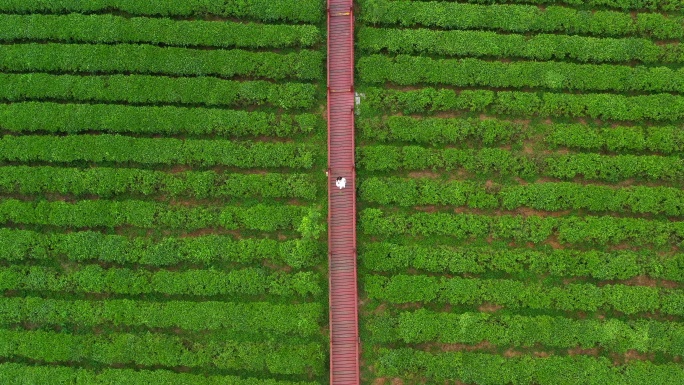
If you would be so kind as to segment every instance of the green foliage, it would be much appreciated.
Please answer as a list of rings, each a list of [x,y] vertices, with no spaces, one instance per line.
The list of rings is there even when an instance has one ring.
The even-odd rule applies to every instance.
[[[315,374],[322,374],[324,353],[320,343],[294,343],[227,341],[209,339],[193,341],[180,337],[148,333],[141,334],[115,333],[104,335],[84,335],[38,331],[24,331],[0,330],[0,358],[23,357],[40,361],[55,362],[73,362],[88,360],[109,365],[116,364],[136,364],[146,366],[157,365],[167,367],[185,366],[190,367],[214,367],[220,369],[243,370],[249,372],[266,372],[276,374],[306,374],[308,369]]]
[[[661,246],[681,243],[684,238],[684,223],[664,220],[649,220],[641,218],[624,218],[608,216],[584,216],[568,215],[564,217],[507,215],[492,216],[477,214],[432,213],[422,212],[407,214],[402,212],[386,213],[381,210],[369,208],[361,211],[359,217],[359,230],[368,235],[380,235],[384,236],[407,235],[422,237],[429,236],[447,236],[457,240],[491,237],[498,240],[511,240],[522,243],[530,242],[541,243],[553,235],[557,235],[560,242],[574,244],[613,245],[628,242],[638,245],[650,245]]]
[[[678,126],[628,126],[614,125],[610,127],[606,126],[594,126],[582,124],[553,124],[543,140],[553,148],[560,147],[566,147],[583,150],[621,152],[632,151],[650,151],[668,154],[684,152],[684,133]]]
[[[1,0],[0,5],[0,10],[7,12],[28,13],[69,13],[73,12],[88,13],[117,10],[134,15],[157,16],[209,16],[209,15],[271,21],[279,20],[295,22],[319,22],[323,20],[324,14],[324,8],[321,1],[281,0],[275,2],[268,0],[250,0],[228,1],[202,0],[185,0],[181,2],[171,2],[164,0],[150,0],[143,2],[132,0],[90,0],[84,1],[62,0]]]
[[[236,239],[230,236],[212,235],[179,238],[169,237],[153,241],[147,238],[130,238],[90,231],[45,234],[33,231],[3,228],[0,232],[0,260],[15,262],[32,259],[46,261],[64,259],[74,262],[97,261],[120,264],[136,264],[160,267],[186,263],[208,266],[212,264],[234,262],[246,264],[262,263],[267,260],[297,268],[310,267],[318,263],[321,251],[317,242],[298,239],[283,241],[256,238]]]
[[[292,230],[297,228],[308,210],[306,207],[277,204],[258,204],[239,206],[205,206],[189,207],[164,203],[133,200],[110,201],[106,200],[82,200],[72,203],[61,201],[22,201],[14,199],[0,200],[0,223],[48,225],[72,228],[95,227],[112,228],[125,225],[147,228],[163,228],[193,230],[219,227],[232,230],[240,228],[245,229],[265,231]]]
[[[319,80],[323,77],[322,65],[324,57],[321,52],[308,50],[281,54],[270,52],[253,52],[241,50],[195,50],[183,48],[125,44],[105,45],[19,43],[0,46],[0,70],[8,71],[75,72],[87,72],[93,74],[132,73],[141,74],[157,74],[183,76],[201,76],[212,75],[224,77],[242,76],[251,77],[261,77],[278,80],[286,79]]]
[[[445,245],[420,246],[416,245],[405,246],[388,242],[366,242],[361,249],[359,257],[360,261],[367,270],[379,272],[400,272],[413,269],[434,273],[461,274],[481,274],[489,272],[503,272],[509,274],[526,275],[530,274],[541,275],[549,274],[558,277],[589,277],[599,280],[627,279],[644,275],[680,282],[684,282],[684,271],[680,268],[684,263],[684,254],[679,253],[669,257],[663,257],[652,251],[645,250],[637,251],[622,250],[605,252],[596,250],[544,249],[539,250],[507,247],[503,248],[466,246],[456,247]]]
[[[0,299],[0,359],[13,364],[0,364],[0,383],[99,385],[224,385],[319,385],[328,373],[327,337],[320,332],[327,318],[327,283],[321,265],[324,261],[325,205],[321,192],[325,123],[320,110],[325,69],[325,5],[321,0],[192,0],[184,1],[76,0],[0,0],[0,110],[0,225],[0,290],[7,295]]]
[[[396,205],[404,207],[413,207],[419,205],[463,206],[479,209],[502,209],[511,210],[524,207],[547,211],[576,210],[586,210],[594,212],[612,212],[664,214],[670,216],[684,216],[684,208],[680,204],[684,199],[684,193],[680,188],[657,186],[637,186],[615,187],[599,185],[564,182],[550,182],[527,184],[502,184],[490,182],[486,185],[480,182],[456,180],[444,181],[431,178],[375,177],[361,178],[358,184],[359,200],[384,205]],[[599,167],[596,175],[603,170]]]
[[[214,375],[210,376],[175,372],[167,370],[117,369],[90,370],[71,366],[39,366],[11,363],[1,363],[0,368],[0,381],[9,385],[19,377],[29,383],[41,384],[56,383],[66,383],[78,385],[110,385],[114,384],[147,385],[190,384],[197,385],[319,385],[319,382],[301,382],[283,381],[271,379],[253,378],[224,375]]]
[[[377,372],[379,376],[395,377],[400,376],[408,378],[418,376],[434,382],[452,381],[457,380],[465,383],[486,384],[490,385],[502,384],[575,385],[579,382],[601,385],[623,384],[628,385],[641,385],[645,383],[656,385],[667,385],[684,382],[684,372],[680,365],[674,363],[662,365],[657,365],[650,362],[638,361],[616,366],[607,357],[571,356],[552,356],[543,358],[524,355],[520,357],[506,358],[500,355],[466,352],[431,353],[407,348],[381,349],[377,362]]]
[[[311,47],[322,40],[321,32],[317,27],[310,25],[278,25],[224,21],[220,22],[197,20],[188,21],[162,18],[125,17],[108,14],[97,14],[85,15],[72,13],[63,15],[46,15],[42,14],[20,15],[4,14],[0,16],[0,23],[4,26],[0,33],[0,41],[33,40],[44,40],[64,42],[95,43],[139,43],[162,44],[173,46],[205,46],[227,48],[231,47],[246,48],[266,48]],[[302,1],[297,4],[314,4],[315,2]],[[0,7],[6,6],[6,2],[0,2]]]
[[[678,12],[682,11],[683,4],[675,0],[564,0],[560,1],[554,0],[509,0],[510,3],[537,4],[554,4],[561,3],[570,5],[576,7],[591,8],[608,7],[626,10],[637,10],[664,11],[673,11]],[[495,4],[498,0],[467,0],[467,2],[481,4]]]
[[[357,70],[362,83],[375,84],[389,82],[401,85],[428,84],[441,84],[462,87],[473,86],[523,88],[541,88],[555,90],[606,91],[625,92],[634,91],[657,92],[684,92],[684,70],[672,70],[666,67],[622,66],[607,64],[580,64],[561,62],[511,62],[489,61],[471,58],[461,59],[433,59],[428,57],[401,55],[390,57],[382,55],[362,56],[357,63]]]
[[[386,142],[393,141],[438,145],[443,144],[461,144],[465,143],[479,145],[490,146],[513,142],[521,138],[523,129],[522,125],[508,121],[492,119],[481,120],[474,118],[428,118],[418,119],[413,117],[393,115],[384,120],[376,119],[365,119],[358,122],[357,127],[363,138]]]
[[[537,310],[552,309],[566,311],[582,311],[613,310],[627,315],[659,311],[664,314],[680,316],[684,315],[684,307],[680,307],[684,299],[684,291],[673,289],[666,289],[643,286],[631,286],[619,284],[601,286],[585,283],[573,283],[560,286],[506,279],[461,278],[457,277],[451,278],[417,275],[398,274],[390,277],[374,275],[367,276],[362,282],[369,298],[396,304],[419,302],[458,305],[479,305],[486,302],[503,306],[509,309],[533,309]]]
[[[176,301],[154,302],[123,299],[103,300],[94,301],[45,299],[34,297],[0,298],[0,324],[8,326],[25,322],[43,325],[70,325],[86,327],[94,327],[100,325],[112,325],[116,327],[179,328],[188,331],[219,330],[223,333],[258,333],[273,337],[291,334],[306,337],[316,336],[319,332],[319,323],[323,316],[323,307],[318,303],[286,304],[274,304],[266,302],[233,303],[229,302],[205,301],[200,302],[188,301]]]
[[[487,29],[508,32],[557,32],[570,35],[581,34],[588,34],[600,36],[623,36],[634,35],[664,39],[678,39],[684,37],[684,23],[681,16],[667,16],[657,13],[639,13],[634,20],[629,13],[610,11],[584,11],[551,5],[542,9],[535,5],[506,5],[502,4],[486,5],[467,4],[443,1],[411,1],[361,0],[360,20],[368,24],[410,26],[436,27],[446,29]]]
[[[510,57],[540,60],[576,60],[582,62],[628,62],[633,60],[645,63],[680,63],[684,61],[684,56],[678,46],[673,44],[658,45],[650,40],[642,38],[598,38],[574,35],[540,34],[529,36],[518,34],[500,34],[489,31],[474,31],[454,30],[450,31],[423,29],[402,29],[361,27],[357,32],[358,48],[368,53],[379,53],[384,51],[401,54],[423,54],[478,57]]]
[[[324,231],[325,233],[326,227],[321,213],[319,209],[310,208],[307,214],[303,216],[300,224],[297,230],[301,235],[302,233],[302,238],[308,240],[317,240]]]
[[[457,149],[453,148],[437,149],[413,146],[365,145],[356,149],[357,164],[360,168],[370,171],[379,171],[441,169],[448,171],[462,169],[477,175],[488,175],[495,174],[507,176],[519,176],[525,178],[541,175],[567,180],[571,180],[580,176],[588,180],[601,180],[614,182],[634,178],[645,180],[663,180],[673,182],[684,180],[684,160],[677,156],[650,156],[624,155],[610,156],[598,154],[555,154],[533,157],[517,152],[498,148],[472,149]]]
[[[15,132],[79,133],[94,130],[113,133],[184,135],[256,136],[263,135],[286,137],[322,131],[323,123],[321,118],[313,114],[286,115],[255,111],[250,112],[209,108],[195,108],[168,106],[138,106],[103,104],[80,104],[44,102],[19,102],[0,105],[0,123],[4,129]],[[230,96],[225,94],[226,101],[230,101]],[[297,101],[290,98],[288,103]]]
[[[5,136],[0,139],[0,160],[4,161],[65,163],[82,161],[89,162],[112,162],[133,164],[170,165],[180,164],[209,166],[222,165],[243,168],[277,168],[281,167],[310,169],[313,165],[314,159],[319,156],[321,150],[307,143],[302,144],[275,142],[243,142],[224,140],[156,138],[142,138],[103,134],[98,135],[40,136],[35,135],[19,136]]]
[[[267,199],[280,198],[294,198],[312,200],[317,199],[319,187],[310,174],[292,173],[271,173],[259,174],[221,173],[213,171],[186,171],[174,173],[144,169],[128,168],[93,167],[84,169],[67,167],[35,166],[0,166],[0,191],[7,194],[36,195],[40,196],[51,193],[74,195],[79,197],[96,196],[103,198],[139,196],[150,197],[160,195],[171,197],[188,197],[198,199],[219,198],[223,200],[259,197]]]
[[[0,82],[7,86],[0,89],[0,99],[15,102],[40,99],[57,100],[70,100],[92,102],[121,102],[134,104],[149,103],[167,103],[200,104],[208,106],[236,106],[269,105],[286,109],[313,107],[315,99],[316,88],[313,84],[293,83],[276,84],[264,81],[254,81],[238,82],[205,77],[181,78],[141,75],[84,76],[64,75],[53,75],[40,73],[28,74],[0,74]],[[232,111],[228,113],[214,110],[203,110],[201,117],[219,117],[231,113],[238,116],[248,124],[250,120],[249,115],[243,112]],[[286,129],[287,117],[284,117],[283,127],[275,130],[277,134]],[[269,124],[275,124],[274,114],[270,114]],[[166,109],[172,111],[189,113],[187,110]],[[131,107],[118,109],[132,111]],[[160,110],[147,108],[148,112]],[[291,116],[290,121],[298,118]]]
[[[381,338],[384,343],[402,342],[412,344],[435,342],[450,344],[459,343],[473,345],[486,341],[496,346],[504,347],[508,346],[530,348],[540,345],[548,348],[567,349],[578,347],[585,349],[600,347],[612,352],[623,354],[630,350],[635,350],[642,353],[651,352],[659,352],[680,356],[684,350],[684,327],[674,323],[645,320],[632,321],[583,319],[575,319],[562,317],[510,315],[466,312],[458,314],[437,312],[420,309],[412,312],[403,312],[396,316],[380,316],[376,319],[370,319],[371,339]]]
[[[468,171],[482,175],[497,173],[504,175],[510,175],[533,176],[538,172],[537,167],[533,161],[524,156],[514,154],[510,151],[497,148],[487,148],[479,150],[471,149],[433,149],[416,146],[405,146],[401,147],[384,145],[368,145],[358,147],[356,153],[358,167],[371,171],[410,170],[439,169],[452,170],[462,168]]]
[[[651,120],[656,121],[677,121],[684,118],[684,97],[670,94],[656,94],[633,96],[613,94],[571,94],[547,92],[494,91],[484,90],[466,90],[459,92],[449,89],[424,88],[410,91],[399,91],[394,89],[364,88],[361,92],[366,94],[360,111],[385,110],[407,114],[462,110],[528,117],[534,116],[545,117],[588,117],[608,120],[631,121]]]
[[[286,297],[307,296],[320,296],[323,291],[320,274],[310,272],[299,272],[295,273],[273,272],[263,268],[245,268],[226,272],[215,269],[203,270],[196,269],[179,272],[163,270],[156,271],[122,268],[103,268],[98,265],[82,265],[65,272],[51,267],[14,265],[0,268],[0,290],[9,290],[122,294],[131,295],[154,294],[205,296],[229,295],[236,296],[254,296],[267,294]]]

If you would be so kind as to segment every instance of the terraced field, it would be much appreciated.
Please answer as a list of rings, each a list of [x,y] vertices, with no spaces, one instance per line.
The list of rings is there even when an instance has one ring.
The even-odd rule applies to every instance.
[[[472,384],[684,384],[681,356],[684,352],[684,252],[684,197],[682,190],[684,163],[682,52],[679,43],[684,33],[682,4],[668,1],[511,1],[507,2],[451,1],[360,0],[357,16],[357,91],[362,95],[357,122],[357,157],[359,209],[359,251],[364,382],[376,384],[452,383]]]
[[[323,1],[145,1],[109,0],[84,1],[0,0],[0,195],[0,384],[314,384],[328,382],[325,173],[325,17]]]

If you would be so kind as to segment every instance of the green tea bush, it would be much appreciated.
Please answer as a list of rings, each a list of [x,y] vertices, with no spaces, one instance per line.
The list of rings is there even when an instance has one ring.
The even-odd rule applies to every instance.
[[[314,159],[320,156],[320,150],[308,143],[256,142],[243,142],[224,140],[190,139],[183,140],[170,138],[142,138],[103,134],[99,135],[40,136],[29,135],[25,136],[5,136],[0,139],[0,160],[14,162],[34,162],[69,163],[81,161],[90,162],[112,162],[134,164],[174,165],[178,164],[207,166],[220,165],[242,168],[300,168],[309,169],[313,167]]]
[[[409,91],[399,91],[391,89],[365,88],[361,91],[366,95],[361,110],[370,112],[380,110],[399,112],[406,114],[429,113],[444,111],[464,110],[525,117],[537,116],[542,117],[588,117],[607,120],[632,121],[652,120],[657,121],[677,121],[684,118],[684,97],[670,94],[657,94],[633,96],[610,94],[571,94],[547,92],[494,91],[484,90],[466,90],[459,92],[449,89],[426,88]]]
[[[358,32],[358,49],[370,53],[380,53],[385,51],[391,54],[420,54],[477,57],[508,57],[538,60],[573,60],[592,63],[609,62],[617,63],[635,61],[654,64],[684,62],[684,56],[679,46],[673,44],[658,45],[650,40],[642,38],[598,38],[573,35],[539,34],[528,36],[521,34],[501,34],[490,31],[472,31],[456,30],[448,31],[424,29],[405,29],[361,27]]]
[[[165,270],[151,271],[123,268],[103,268],[98,265],[83,265],[66,272],[51,267],[13,265],[0,268],[0,289],[5,290],[67,292],[135,295],[152,294],[207,296],[229,295],[236,296],[253,296],[269,294],[288,298],[300,296],[320,296],[323,291],[320,274],[312,272],[298,272],[294,273],[272,272],[265,268],[245,268],[225,272],[215,269],[202,270],[196,269],[178,272]]]
[[[109,365],[116,364],[136,364],[144,366],[187,367],[212,367],[220,369],[243,370],[249,372],[266,372],[276,374],[304,374],[308,371],[317,374],[322,374],[324,353],[320,343],[293,343],[230,341],[211,340],[201,341],[190,341],[180,337],[148,333],[141,334],[115,333],[100,336],[71,334],[40,331],[24,331],[0,330],[0,357],[7,358],[20,357],[47,362],[75,362],[87,360]]]
[[[520,153],[498,148],[472,149],[457,149],[453,148],[439,149],[411,146],[368,145],[357,148],[356,157],[358,167],[370,171],[379,171],[441,169],[448,171],[462,169],[477,175],[489,175],[494,174],[527,178],[541,175],[566,180],[572,180],[579,177],[589,180],[600,180],[614,182],[636,178],[643,180],[674,182],[684,180],[683,159],[677,156],[629,155],[619,155],[613,156],[598,154],[575,153],[563,154],[553,154],[534,157]]]
[[[0,260],[13,262],[33,259],[46,261],[64,259],[75,262],[96,261],[119,264],[136,264],[160,267],[181,264],[198,264],[207,266],[219,263],[262,264],[265,259],[299,269],[316,265],[322,252],[320,245],[313,240],[294,239],[285,241],[278,241],[266,238],[254,238],[236,239],[230,236],[216,235],[208,235],[193,237],[168,237],[156,240],[144,238],[134,238],[91,231],[45,234],[37,231],[3,228],[0,232]]]
[[[105,200],[82,200],[72,203],[61,201],[23,201],[15,199],[2,199],[0,203],[0,223],[47,225],[71,228],[98,227],[112,228],[126,225],[144,228],[164,228],[190,230],[221,227],[229,230],[245,229],[265,231],[295,230],[308,212],[307,207],[279,204],[256,204],[240,206],[200,206],[190,207],[165,203],[134,200],[111,201]]]
[[[684,192],[675,187],[653,186],[632,186],[620,187],[564,182],[550,182],[527,184],[500,184],[491,182],[487,187],[483,183],[457,180],[443,181],[430,178],[368,177],[360,180],[358,184],[359,199],[367,202],[408,207],[423,205],[463,206],[479,209],[491,209],[496,208],[510,210],[525,207],[548,211],[573,210],[586,210],[594,212],[612,212],[664,214],[670,216],[684,216],[684,209],[680,204],[684,199]]]
[[[162,18],[127,17],[104,14],[85,15],[73,13],[62,15],[50,15],[38,14],[22,15],[4,14],[0,15],[0,23],[4,26],[0,33],[0,41],[33,40],[59,42],[98,43],[139,43],[164,44],[170,46],[205,46],[225,48],[235,47],[240,48],[267,48],[310,47],[322,41],[321,31],[314,25],[277,25],[233,22],[229,21],[220,22],[196,20],[191,21]],[[0,8],[7,3],[0,1]]]
[[[287,109],[312,107],[315,101],[316,88],[313,84],[297,83],[286,83],[276,84],[263,81],[251,81],[239,82],[206,77],[180,78],[140,75],[85,76],[63,75],[53,75],[40,73],[28,74],[0,74],[0,82],[8,86],[0,89],[0,99],[12,102],[20,102],[26,100],[72,100],[86,102],[117,102],[135,104],[151,103],[160,104],[168,103],[197,104],[208,106],[233,106],[244,107],[256,105],[268,105]],[[221,112],[217,111],[212,114],[220,116]],[[213,113],[205,110],[205,114]],[[251,120],[245,116],[246,121]]]
[[[210,108],[198,108],[167,106],[137,106],[102,104],[82,104],[43,102],[18,102],[7,104],[0,104],[0,124],[4,129],[15,132],[79,133],[93,130],[114,133],[182,135],[253,136],[267,135],[285,137],[320,132],[324,126],[323,119],[313,114],[304,114],[292,115],[255,111],[251,112]]]
[[[7,194],[38,195],[53,193],[73,195],[82,197],[95,196],[106,198],[121,196],[151,196],[188,197],[198,199],[221,199],[258,197],[271,199],[276,198],[295,198],[313,201],[318,195],[319,187],[311,174],[270,172],[263,174],[247,174],[210,171],[186,171],[174,173],[144,169],[101,167],[84,168],[41,166],[0,166],[0,191]]]
[[[78,368],[71,366],[40,366],[12,363],[1,363],[0,368],[0,381],[8,384],[19,378],[36,383],[46,384],[51,382],[68,383],[80,385],[109,385],[114,384],[147,385],[188,384],[199,385],[319,385],[319,382],[296,382],[270,379],[241,377],[226,375],[206,375],[183,373],[160,369],[156,370],[135,369],[111,369],[95,370]]]
[[[503,384],[576,385],[579,379],[586,379],[588,383],[599,385],[612,385],[616,384],[639,385],[646,383],[657,385],[668,385],[679,382],[684,382],[684,372],[680,365],[674,363],[658,365],[651,362],[638,360],[622,365],[615,366],[608,357],[594,357],[578,355],[539,357],[524,355],[520,357],[506,358],[501,355],[486,354],[473,352],[455,352],[431,353],[405,348],[397,349],[381,349],[377,362],[378,376],[394,377],[401,376],[407,377],[420,376],[435,382],[458,380],[465,383],[488,384]]]
[[[318,335],[320,321],[323,317],[323,308],[320,303],[276,304],[265,302],[238,303],[210,301],[174,301],[156,302],[124,299],[96,300],[97,301],[46,299],[35,297],[0,298],[0,324],[8,326],[26,322],[43,325],[70,325],[88,327],[107,325],[130,327],[142,326],[149,328],[178,328],[191,331],[219,330],[223,333],[259,333],[271,337],[275,337],[289,334],[310,337]]]
[[[553,90],[607,91],[622,92],[638,91],[647,92],[675,92],[682,93],[684,89],[684,70],[673,70],[666,67],[622,66],[607,64],[581,64],[561,62],[511,62],[489,61],[472,58],[460,59],[433,59],[428,57],[401,55],[390,57],[382,55],[371,55],[359,58],[356,68],[361,81],[368,84],[375,84],[389,82],[401,85],[428,84],[440,84],[461,87],[474,86],[500,88],[541,88]]]
[[[460,144],[464,143],[487,146],[497,145],[519,141],[523,135],[523,128],[521,124],[503,120],[489,119],[482,120],[474,118],[428,118],[418,119],[414,117],[394,115],[383,120],[375,119],[365,119],[358,122],[357,127],[363,138],[386,142],[410,142],[430,145],[449,144]]]
[[[485,5],[440,1],[411,1],[361,0],[360,22],[374,25],[397,25],[406,27],[419,25],[447,29],[486,29],[507,32],[554,32],[571,35],[585,34],[599,36],[628,36],[632,35],[665,39],[678,39],[684,36],[684,24],[682,16],[666,16],[659,13],[638,13],[634,20],[629,13],[600,10],[593,12],[551,5],[542,10],[537,5],[507,5],[503,4]]]
[[[418,302],[423,303],[436,303],[458,305],[479,305],[486,302],[496,304],[511,309],[522,309],[576,311],[616,310],[626,315],[659,311],[664,314],[684,316],[684,291],[673,289],[666,289],[643,286],[629,286],[620,284],[600,286],[584,283],[576,283],[559,286],[505,279],[453,278],[400,274],[389,277],[373,275],[366,277],[363,281],[364,288],[370,298],[397,304]]]
[[[551,249],[497,248],[486,246],[474,247],[462,246],[434,245],[429,247],[416,245],[405,246],[389,242],[367,242],[361,249],[359,255],[360,262],[367,270],[379,272],[400,272],[411,269],[434,273],[449,274],[482,274],[490,272],[500,272],[524,276],[529,274],[542,275],[548,274],[558,277],[589,277],[599,280],[623,280],[643,275],[680,282],[684,282],[684,273],[680,267],[684,262],[684,254],[679,253],[666,257],[658,255],[655,251],[645,250],[634,251],[628,250],[608,251],[564,249]]]
[[[30,13],[89,13],[107,11],[119,11],[134,15],[157,16],[203,16],[210,15],[269,21],[280,20],[294,22],[321,22],[325,16],[323,4],[319,1],[281,0],[277,2],[266,0],[217,1],[213,0],[185,0],[181,2],[169,2],[165,0],[151,0],[143,2],[132,0],[93,0],[83,1],[61,0],[1,0],[0,9],[5,12]]]
[[[238,49],[230,50],[199,50],[184,48],[126,44],[106,45],[18,43],[0,46],[0,70],[15,72],[86,72],[90,74],[106,74],[125,73],[185,76],[203,76],[210,75],[224,77],[242,76],[247,77],[260,77],[277,80],[288,79],[311,80],[322,80],[324,56],[321,52],[308,50],[280,54],[272,52],[252,52]]]
[[[583,349],[598,347],[621,354],[633,349],[641,353],[652,352],[680,355],[684,348],[684,327],[673,323],[648,320],[622,321],[615,319],[602,320],[590,319],[575,319],[563,317],[542,315],[536,316],[511,315],[467,312],[459,314],[436,312],[421,309],[414,311],[401,313],[396,316],[380,316],[376,319],[370,319],[369,331],[382,338],[384,343],[402,342],[412,344],[428,343],[433,342],[448,344],[459,343],[473,345],[486,341],[496,346],[508,346],[539,349],[539,344],[546,348],[557,349],[571,349],[579,346]],[[652,337],[647,339],[643,338],[644,334]]]
[[[422,212],[407,214],[402,212],[386,213],[379,209],[368,208],[361,211],[359,218],[359,228],[364,234],[388,236],[399,235],[408,235],[421,237],[430,236],[447,236],[460,240],[491,237],[502,240],[513,240],[523,243],[529,242],[540,243],[546,240],[552,235],[557,235],[560,243],[612,245],[628,242],[638,245],[649,245],[662,246],[670,244],[678,244],[684,240],[684,222],[673,222],[665,220],[651,220],[640,218],[624,218],[608,216],[584,216],[568,215],[564,217],[507,215],[494,216],[478,214],[457,214],[440,212],[434,213]]]

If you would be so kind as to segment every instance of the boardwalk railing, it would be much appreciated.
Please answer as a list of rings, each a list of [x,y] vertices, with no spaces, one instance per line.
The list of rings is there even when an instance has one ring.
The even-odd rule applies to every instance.
[[[328,0],[328,59],[327,63],[328,79],[328,189],[329,267],[330,323],[330,384],[359,384],[359,350],[356,269],[356,204],[355,189],[356,179],[354,163],[354,43],[353,34],[354,28],[352,0]],[[337,177],[346,178],[346,188],[340,189],[334,184]]]

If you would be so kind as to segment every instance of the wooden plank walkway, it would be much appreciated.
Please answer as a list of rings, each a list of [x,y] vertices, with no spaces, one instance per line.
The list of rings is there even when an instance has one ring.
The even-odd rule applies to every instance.
[[[353,0],[328,0],[328,96],[328,187],[329,209],[328,213],[329,243],[330,349],[330,384],[359,384],[359,349],[356,270],[356,211],[355,188],[354,147],[354,94],[353,83],[354,77]],[[347,180],[345,189],[336,188],[335,181],[337,177],[343,177]]]

